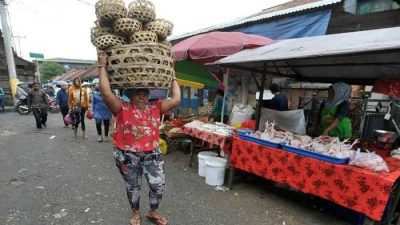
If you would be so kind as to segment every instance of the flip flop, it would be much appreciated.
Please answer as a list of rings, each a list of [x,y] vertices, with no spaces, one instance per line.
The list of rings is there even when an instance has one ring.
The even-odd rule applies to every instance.
[[[167,225],[168,223],[167,219],[164,217],[158,216],[158,217],[150,215],[151,214],[147,214],[146,217],[150,220],[157,225]]]
[[[132,217],[130,221],[130,225],[141,225],[141,217],[140,216],[138,217]]]

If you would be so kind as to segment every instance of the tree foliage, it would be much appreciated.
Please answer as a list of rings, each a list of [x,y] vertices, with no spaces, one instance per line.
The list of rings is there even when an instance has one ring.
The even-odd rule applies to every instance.
[[[62,65],[56,62],[44,62],[40,65],[40,69],[41,79],[43,83],[46,82],[52,78],[56,76],[60,75],[64,73],[64,69]]]

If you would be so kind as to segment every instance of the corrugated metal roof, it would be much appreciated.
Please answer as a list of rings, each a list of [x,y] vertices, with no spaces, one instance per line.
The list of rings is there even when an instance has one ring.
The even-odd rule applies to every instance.
[[[64,63],[81,64],[87,64],[92,65],[90,64],[95,64],[96,61],[94,60],[88,60],[78,59],[60,58],[51,58],[47,59],[36,59],[40,62],[46,61],[55,62]]]
[[[356,53],[395,49],[400,49],[400,27],[393,27],[395,28],[390,28],[353,32],[300,38],[281,40],[274,43],[253,49],[247,49],[224,58],[216,62],[218,64],[224,64],[250,62],[270,61],[307,58],[314,57],[350,54]]]
[[[288,15],[294,13],[312,9],[324,7],[330,5],[336,4],[341,2],[344,0],[320,0],[315,2],[314,2],[280,10],[275,11],[271,11],[267,9],[248,17],[244,17],[227,22],[222,24],[211,26],[206,28],[191,32],[185,34],[172,37],[171,40],[175,40],[184,38],[211,31],[224,29],[252,22],[254,22],[279,16]]]
[[[264,71],[266,62],[276,66],[275,68],[269,68],[269,72],[286,77],[293,77],[300,80],[310,81],[328,82],[343,81],[355,83],[370,83],[374,80],[383,77],[389,77],[393,79],[400,79],[400,36],[400,27],[389,28],[336,34],[283,40],[258,48],[245,50],[222,59],[216,62],[217,64],[226,65],[227,67],[238,68],[242,70],[253,70]]]

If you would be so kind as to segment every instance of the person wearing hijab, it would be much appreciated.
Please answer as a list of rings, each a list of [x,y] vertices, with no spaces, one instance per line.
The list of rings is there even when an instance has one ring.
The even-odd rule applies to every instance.
[[[328,99],[321,105],[320,114],[320,120],[321,136],[327,136],[338,137],[342,139],[346,139],[351,137],[352,135],[350,116],[350,105],[349,103],[352,89],[350,85],[342,82],[337,82],[330,86],[328,90]]]

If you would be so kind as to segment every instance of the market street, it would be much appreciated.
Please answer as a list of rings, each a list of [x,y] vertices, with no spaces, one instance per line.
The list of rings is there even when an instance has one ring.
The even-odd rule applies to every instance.
[[[83,225],[90,224],[118,225],[127,224],[130,214],[129,206],[126,197],[124,183],[114,164],[111,143],[96,143],[94,121],[87,121],[89,139],[73,138],[71,129],[63,128],[58,114],[49,114],[48,129],[41,132],[35,132],[33,115],[21,116],[15,113],[0,114],[0,200],[0,224],[36,225],[53,224]],[[187,168],[188,156],[179,151],[174,151],[166,156],[167,191],[161,205],[161,212],[169,218],[170,224],[177,225],[283,225],[319,225],[336,224],[347,224],[324,210],[322,206],[310,197],[297,192],[275,187],[273,183],[253,177],[242,179],[236,182],[233,190],[225,192],[216,191],[205,183],[203,178],[199,177],[196,169]],[[142,201],[142,224],[152,224],[143,216],[147,207],[147,185],[143,180]]]

